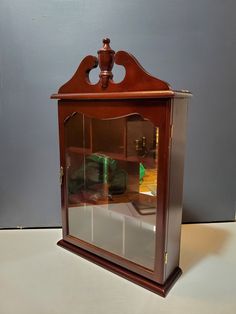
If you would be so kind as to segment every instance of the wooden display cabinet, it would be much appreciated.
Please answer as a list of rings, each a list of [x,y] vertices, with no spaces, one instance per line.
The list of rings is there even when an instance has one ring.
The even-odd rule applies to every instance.
[[[59,89],[58,94],[54,94],[50,97],[58,100],[61,172],[61,191],[63,239],[57,244],[115,273],[164,297],[181,273],[179,264],[184,158],[185,134],[187,107],[190,93],[185,91],[173,91],[167,83],[149,75],[132,55],[124,51],[115,52],[109,47],[110,39],[103,39],[103,47],[98,52],[98,57],[86,56],[71,79]],[[124,79],[118,84],[113,81],[112,67],[114,63],[123,66],[126,71]],[[89,79],[89,72],[99,65],[101,71],[97,83],[93,85]]]

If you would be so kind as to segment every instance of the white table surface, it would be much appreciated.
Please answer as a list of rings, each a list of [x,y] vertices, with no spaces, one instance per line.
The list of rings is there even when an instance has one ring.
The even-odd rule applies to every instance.
[[[174,286],[165,299],[148,291],[57,246],[56,242],[61,238],[61,229],[21,230],[0,230],[0,314],[29,314],[127,314],[205,314],[236,314],[236,223],[213,223],[211,224],[192,224],[182,226],[181,258],[180,265],[184,273]]]

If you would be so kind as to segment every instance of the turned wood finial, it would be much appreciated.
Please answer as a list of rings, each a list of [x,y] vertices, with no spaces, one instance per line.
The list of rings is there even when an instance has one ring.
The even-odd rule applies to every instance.
[[[111,81],[113,77],[112,70],[114,63],[114,57],[115,53],[114,50],[112,50],[109,44],[110,43],[110,39],[109,38],[105,38],[104,40],[103,38],[103,46],[98,52],[98,60],[99,66],[101,70],[100,75],[99,74],[101,84],[103,89],[107,88],[109,81],[110,79]]]

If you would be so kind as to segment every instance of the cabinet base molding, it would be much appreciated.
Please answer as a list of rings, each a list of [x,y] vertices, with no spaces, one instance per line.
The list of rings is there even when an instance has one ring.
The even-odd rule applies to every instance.
[[[130,281],[151,291],[163,297],[165,297],[171,288],[177,280],[182,274],[182,271],[178,266],[171,274],[163,285],[162,285],[144,277],[129,270],[116,264],[94,254],[81,248],[74,245],[62,239],[57,243],[59,246],[64,248],[90,261],[118,275]]]

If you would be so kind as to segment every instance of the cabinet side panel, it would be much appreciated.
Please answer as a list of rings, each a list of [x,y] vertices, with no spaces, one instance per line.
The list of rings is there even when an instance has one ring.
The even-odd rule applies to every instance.
[[[60,152],[60,165],[62,173],[61,174],[61,208],[62,222],[63,238],[67,235],[68,231],[67,216],[67,210],[65,202],[66,202],[66,180],[65,171],[66,167],[65,156],[65,143],[64,132],[64,128],[65,112],[64,114],[65,109],[65,105],[62,101],[58,101],[58,116],[59,132]]]
[[[172,108],[172,133],[170,141],[170,161],[169,184],[169,205],[167,225],[166,251],[167,255],[166,259],[165,278],[167,278],[179,264],[180,239],[181,231],[182,209],[183,189],[184,159],[186,135],[186,128],[187,106],[188,100],[183,98],[173,99]]]

